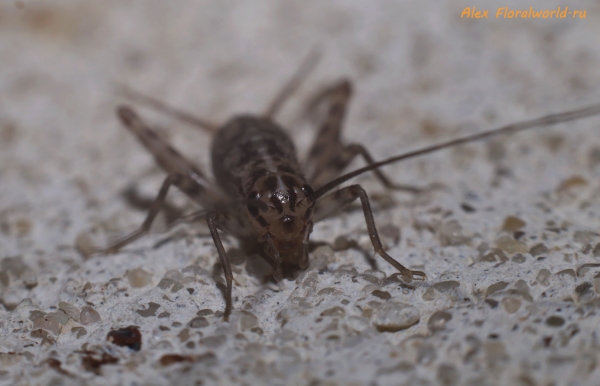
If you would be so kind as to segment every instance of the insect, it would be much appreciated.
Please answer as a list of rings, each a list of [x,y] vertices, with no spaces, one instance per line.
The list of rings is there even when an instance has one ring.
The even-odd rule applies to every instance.
[[[340,210],[356,200],[360,200],[371,242],[376,253],[393,266],[409,281],[415,278],[426,279],[425,272],[410,270],[386,253],[379,238],[367,193],[358,183],[332,191],[352,178],[371,170],[387,188],[417,191],[410,187],[394,184],[378,169],[382,166],[474,141],[502,134],[569,121],[600,114],[600,105],[593,106],[509,125],[430,146],[376,162],[361,144],[344,144],[340,137],[346,111],[352,92],[351,82],[343,80],[317,94],[309,105],[325,107],[326,114],[306,159],[300,164],[292,140],[273,118],[317,61],[317,55],[311,54],[274,99],[262,115],[239,115],[220,126],[171,107],[155,99],[130,91],[130,96],[154,108],[214,134],[211,152],[214,182],[164,140],[160,139],[152,128],[130,107],[123,105],[117,108],[117,114],[121,121],[153,155],[156,161],[168,174],[139,229],[105,249],[103,253],[113,253],[147,233],[152,223],[163,206],[170,188],[173,184],[203,208],[195,214],[205,218],[220,259],[226,281],[224,319],[232,313],[232,288],[233,276],[229,260],[221,240],[220,231],[232,234],[243,242],[263,250],[263,256],[272,265],[274,278],[278,283],[283,280],[282,267],[288,266],[304,269],[309,265],[308,243],[314,223]],[[362,157],[368,165],[348,173],[340,175],[355,157]]]

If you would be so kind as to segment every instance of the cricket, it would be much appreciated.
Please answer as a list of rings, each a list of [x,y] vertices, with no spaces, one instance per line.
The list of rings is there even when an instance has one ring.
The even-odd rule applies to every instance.
[[[231,234],[243,244],[259,251],[272,267],[274,280],[279,283],[283,280],[283,269],[306,269],[309,264],[309,239],[315,223],[338,212],[358,199],[362,207],[369,236],[375,253],[397,269],[407,281],[427,278],[424,272],[408,269],[385,251],[379,238],[367,192],[358,184],[340,187],[345,182],[370,170],[386,188],[404,190],[419,195],[419,188],[396,184],[379,170],[383,166],[471,142],[491,137],[575,120],[600,114],[600,104],[511,124],[490,130],[439,143],[382,160],[377,162],[363,145],[352,143],[345,143],[341,137],[346,112],[352,93],[351,81],[344,79],[315,94],[309,101],[307,111],[319,109],[325,113],[306,159],[299,161],[294,143],[288,134],[275,120],[276,115],[285,102],[297,89],[317,63],[319,54],[312,52],[270,103],[264,113],[236,115],[224,124],[218,125],[167,105],[161,101],[128,89],[127,93],[131,99],[214,135],[211,151],[212,179],[198,167],[184,157],[166,141],[129,106],[122,105],[117,108],[117,115],[125,127],[130,130],[151,154],[167,175],[141,226],[135,231],[99,252],[105,254],[114,253],[147,233],[164,204],[171,185],[176,187],[201,207],[193,215],[198,219],[205,218],[222,266],[226,283],[224,320],[228,320],[233,308],[232,295],[233,274],[229,260],[221,239],[220,232]],[[342,175],[347,167],[356,157],[362,158],[368,165]]]

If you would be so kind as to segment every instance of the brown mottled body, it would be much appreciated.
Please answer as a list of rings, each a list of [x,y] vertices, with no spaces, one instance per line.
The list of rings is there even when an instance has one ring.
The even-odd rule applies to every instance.
[[[246,115],[233,118],[218,131],[212,144],[212,155],[213,173],[218,184],[227,194],[232,206],[237,207],[236,214],[242,232],[237,234],[238,237],[251,237],[265,244],[265,251],[274,265],[275,275],[279,281],[282,277],[280,263],[296,264],[305,269],[308,262],[307,245],[312,223],[312,205],[307,205],[306,197],[314,191],[310,186],[302,173],[297,159],[294,144],[285,132],[269,118]],[[252,226],[242,226],[248,221]]]
[[[300,165],[292,140],[272,117],[297,87],[316,59],[313,54],[269,106],[265,115],[241,115],[233,118],[221,127],[170,107],[152,98],[127,90],[128,95],[152,107],[214,134],[212,149],[213,183],[204,173],[158,136],[130,107],[118,107],[118,115],[123,123],[155,157],[156,161],[168,174],[142,225],[136,231],[109,247],[103,252],[115,252],[146,233],[163,205],[171,185],[175,185],[202,207],[193,217],[205,216],[223,268],[226,281],[226,306],[224,316],[226,320],[232,310],[232,290],[233,276],[228,257],[221,241],[219,231],[230,233],[242,240],[263,245],[264,255],[274,268],[274,279],[282,281],[282,264],[294,265],[304,269],[308,266],[308,244],[313,224],[359,199],[362,206],[369,236],[376,253],[397,269],[408,280],[418,277],[425,279],[424,272],[409,270],[385,252],[379,239],[367,193],[360,185],[352,185],[330,193],[336,187],[357,175],[370,171],[388,188],[407,190],[416,194],[420,189],[393,184],[378,168],[385,165],[450,147],[504,133],[514,132],[600,114],[600,105],[514,124],[477,134],[445,142],[376,162],[361,144],[344,144],[340,137],[346,110],[352,91],[350,81],[344,80],[318,93],[309,105],[308,110],[324,107],[327,112],[306,160]],[[352,172],[339,176],[356,156],[361,156],[369,165]]]

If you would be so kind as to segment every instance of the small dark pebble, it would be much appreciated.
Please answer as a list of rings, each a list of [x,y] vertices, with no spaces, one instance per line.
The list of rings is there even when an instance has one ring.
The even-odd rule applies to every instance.
[[[53,358],[48,358],[45,362],[53,369],[63,375],[69,376],[73,376],[71,374],[62,368],[61,365],[62,364],[60,360]]]
[[[39,338],[46,339],[48,336],[48,332],[40,328],[41,329],[36,329],[31,331],[30,336],[33,338]]]
[[[399,286],[404,289],[413,290],[415,289],[415,287],[404,282],[401,274],[399,273],[394,273],[388,277],[383,280],[382,286],[386,286],[391,284],[395,284]]]
[[[445,324],[452,319],[452,315],[445,311],[435,311],[430,317],[428,321],[428,326],[429,330],[433,332],[438,331],[444,329]]]
[[[77,338],[79,338],[87,334],[87,332],[85,328],[77,326],[78,327],[73,327],[71,330],[72,333],[75,333]]]
[[[156,286],[162,289],[166,289],[170,288],[175,285],[176,281],[172,279],[168,278],[162,278],[160,282]]]
[[[175,363],[188,362],[192,363],[195,359],[191,356],[176,354],[165,354],[160,358],[159,363],[163,366],[167,366],[171,365]]]
[[[513,234],[513,238],[516,240],[518,240],[525,235],[525,232],[521,231],[515,231]]]
[[[146,317],[155,316],[156,312],[160,307],[160,304],[154,303],[155,302],[150,302],[147,309],[142,309],[136,310],[136,314],[137,313],[143,317]]]
[[[84,354],[85,354],[82,358],[82,365],[86,371],[94,372],[96,375],[100,375],[100,369],[103,365],[110,364],[115,364],[119,362],[119,359],[106,353],[103,353],[100,359],[96,358],[92,355],[93,353],[89,351],[85,351]]]
[[[320,316],[327,317],[342,317],[346,314],[345,313],[344,309],[341,307],[335,307],[328,309],[321,312]]]
[[[483,262],[496,262],[496,258],[493,253],[488,253],[479,258],[478,261]]]
[[[209,316],[214,314],[214,311],[210,309],[201,309],[203,310],[199,310],[197,313],[198,316]]]
[[[593,249],[592,252],[594,257],[600,257],[600,243],[597,243]]]
[[[558,316],[551,316],[547,318],[545,323],[549,326],[554,327],[559,327],[563,325],[564,325],[565,321],[562,317]]]
[[[444,281],[436,283],[435,283],[431,286],[436,290],[443,293],[444,292],[450,291],[460,287],[460,282],[453,280],[447,280],[449,281]]]
[[[34,322],[38,319],[45,316],[46,314],[47,313],[38,310],[34,310],[29,312],[29,320]]]
[[[218,335],[206,337],[200,340],[200,344],[210,348],[217,348],[221,346],[226,342],[227,338],[225,335],[221,334],[222,335]]]
[[[198,317],[194,317],[188,324],[188,327],[193,328],[202,328],[208,326],[209,324],[208,320],[205,317],[201,316],[196,316]]]
[[[159,362],[162,366],[168,366],[177,363],[185,362],[190,363],[198,363],[207,362],[207,365],[210,366],[216,363],[216,355],[212,352],[207,352],[201,355],[189,356],[177,354],[166,354],[162,356]]]
[[[532,247],[529,252],[532,256],[536,256],[547,253],[548,252],[548,248],[543,244],[541,243]]]
[[[468,213],[471,213],[476,211],[476,209],[471,206],[470,205],[466,203],[462,203],[461,206],[462,210]]]
[[[575,292],[579,294],[581,294],[585,292],[585,291],[590,289],[594,286],[589,282],[584,282],[575,288]]]
[[[496,308],[498,306],[499,302],[493,299],[489,298],[487,299],[485,299],[484,302],[488,304],[491,308]]]
[[[497,248],[492,248],[491,250],[498,259],[503,262],[508,261],[508,257],[501,249]]]
[[[358,248],[358,243],[354,240],[350,240],[348,239],[344,236],[338,236],[334,241],[332,248],[335,251],[346,250],[352,248]]]
[[[555,274],[557,276],[564,275],[568,275],[573,277],[574,279],[576,276],[576,274],[574,270],[572,269],[567,269],[560,271]]]
[[[391,299],[391,295],[389,292],[385,291],[378,290],[374,290],[371,294],[374,296],[384,300],[388,300]]]
[[[519,253],[517,253],[512,257],[512,261],[516,263],[521,264],[526,260],[525,256]]]
[[[128,327],[120,329],[110,331],[107,336],[107,341],[112,343],[118,346],[125,346],[129,348],[134,351],[138,351],[141,349],[142,341],[142,336],[137,326],[128,326]]]

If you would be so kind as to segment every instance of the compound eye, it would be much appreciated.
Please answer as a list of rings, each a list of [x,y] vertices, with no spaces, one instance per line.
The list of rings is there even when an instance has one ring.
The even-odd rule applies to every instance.
[[[308,184],[304,184],[302,188],[302,190],[305,196],[307,197],[313,194],[314,193],[314,189],[309,185]]]

